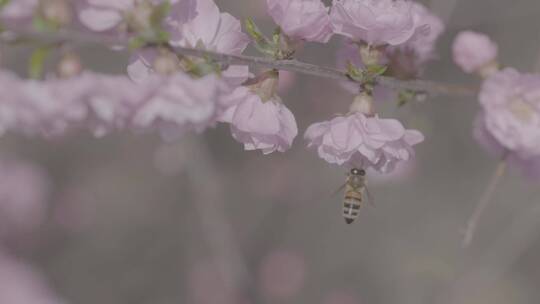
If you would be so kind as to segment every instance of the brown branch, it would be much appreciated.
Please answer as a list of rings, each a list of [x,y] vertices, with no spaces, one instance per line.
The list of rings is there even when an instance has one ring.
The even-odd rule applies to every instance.
[[[202,57],[207,57],[224,64],[243,64],[253,66],[260,66],[274,69],[283,70],[335,80],[356,82],[347,76],[346,72],[333,68],[316,65],[295,60],[276,60],[269,58],[241,55],[236,55],[220,53],[206,50],[183,47],[175,47],[173,48],[177,53],[189,56]],[[10,32],[5,32],[0,36],[0,40],[6,41],[20,39],[31,39],[48,43],[66,42],[67,41],[77,44],[93,44],[111,46],[128,46],[128,41],[113,37],[87,32],[80,32],[68,30],[61,30],[53,32],[39,32],[32,29],[7,26],[6,29]],[[395,78],[384,76],[379,76],[376,80],[380,85],[395,89],[404,89],[427,93],[433,95],[449,95],[472,96],[476,95],[476,89],[473,87],[442,83],[425,80],[400,80]]]

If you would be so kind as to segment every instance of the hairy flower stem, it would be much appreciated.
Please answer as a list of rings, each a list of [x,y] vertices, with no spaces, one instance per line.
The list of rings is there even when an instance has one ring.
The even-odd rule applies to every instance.
[[[172,47],[170,48],[181,55],[209,58],[225,65],[236,64],[240,64],[261,66],[273,69],[289,71],[324,78],[345,81],[359,82],[351,79],[346,72],[337,69],[306,63],[296,60],[277,60],[269,58],[241,55],[233,55],[193,48],[179,47]],[[54,42],[68,42],[78,44],[93,44],[109,46],[129,46],[129,41],[117,38],[107,37],[97,34],[86,32],[81,32],[63,29],[53,32],[40,32],[32,29],[15,27],[6,25],[7,35],[0,35],[0,41],[19,40],[24,40],[29,39],[47,43]],[[477,93],[477,89],[473,87],[441,83],[425,80],[400,80],[395,78],[384,76],[376,76],[377,83],[390,88],[401,90],[405,89],[420,92],[424,92],[433,95],[450,95],[473,96]]]
[[[494,173],[491,177],[489,182],[486,188],[467,223],[462,242],[462,247],[467,248],[471,244],[476,228],[478,225],[479,219],[490,203],[499,183],[504,175],[506,171],[507,164],[506,160],[506,156],[505,154],[498,164]]]

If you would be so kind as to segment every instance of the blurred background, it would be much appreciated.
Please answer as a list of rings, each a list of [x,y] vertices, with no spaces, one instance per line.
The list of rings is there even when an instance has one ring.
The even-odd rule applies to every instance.
[[[378,105],[381,116],[399,118],[407,127],[420,129],[428,139],[418,147],[416,160],[398,169],[396,173],[386,177],[370,172],[368,178],[377,207],[365,207],[354,224],[346,225],[341,215],[342,194],[331,195],[346,180],[343,169],[327,164],[306,148],[301,135],[308,125],[346,111],[352,97],[336,83],[308,76],[283,73],[281,91],[283,100],[296,116],[300,132],[291,151],[264,156],[259,152],[244,152],[224,124],[199,136],[188,136],[173,144],[165,144],[156,135],[114,134],[97,140],[88,134],[74,134],[61,139],[45,140],[7,135],[0,140],[4,176],[0,176],[0,196],[16,186],[24,206],[0,206],[0,304],[68,303],[79,304],[165,304],[174,303],[207,304],[301,303],[328,304],[540,303],[540,182],[524,179],[519,172],[510,171],[499,184],[492,204],[483,215],[471,247],[464,249],[460,245],[464,226],[499,162],[490,156],[472,139],[472,122],[479,106],[474,98],[439,96],[398,108],[392,103]],[[500,62],[523,71],[540,71],[540,2],[533,0],[432,0],[423,2],[446,21],[447,30],[438,44],[440,58],[429,65],[424,78],[460,84],[479,83],[474,77],[465,75],[451,63],[450,44],[456,33],[467,28],[489,34],[500,46]],[[274,29],[263,0],[215,0],[222,10],[242,19],[252,16],[268,34]],[[126,66],[127,56],[95,47],[82,50],[84,63],[99,71],[121,73]],[[307,45],[297,58],[310,62],[333,67],[338,36],[327,46]],[[9,66],[24,66],[30,52],[20,51],[5,54]],[[8,226],[17,228],[15,232],[2,228]]]

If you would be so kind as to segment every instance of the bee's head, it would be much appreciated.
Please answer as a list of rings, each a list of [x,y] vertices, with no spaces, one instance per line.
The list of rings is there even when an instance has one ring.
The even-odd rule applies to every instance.
[[[351,169],[350,174],[354,176],[365,176],[366,173],[364,169],[360,169],[355,168]]]

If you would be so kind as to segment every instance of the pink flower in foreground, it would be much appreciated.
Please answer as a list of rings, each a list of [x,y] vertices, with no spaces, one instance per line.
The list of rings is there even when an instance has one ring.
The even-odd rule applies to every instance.
[[[231,124],[231,133],[236,140],[244,144],[245,150],[251,150],[260,149],[265,155],[276,151],[283,152],[289,149],[298,132],[295,118],[288,108],[284,105],[278,97],[274,96],[264,102],[260,96],[256,94],[246,87],[239,87],[225,100],[233,105],[223,114],[220,120]]]
[[[215,124],[218,118],[231,103],[217,97],[229,94],[232,90],[229,84],[212,74],[196,80],[185,73],[176,73],[169,77],[154,75],[141,84],[135,84],[124,76],[114,76],[85,72],[80,75],[65,79],[52,79],[45,81],[23,80],[10,73],[0,73],[0,131],[12,131],[27,134],[38,134],[47,136],[63,134],[70,131],[83,129],[90,130],[95,136],[102,136],[111,131],[132,128],[147,130],[157,129],[168,138],[187,131],[200,131]]]
[[[208,127],[213,126],[224,107],[220,108],[219,99],[218,97],[227,86],[219,80],[217,76],[212,74],[199,79],[194,79],[183,73],[177,73],[169,77],[157,77],[151,80],[156,86],[153,93],[136,111],[133,118],[133,125],[138,128],[147,129],[158,129],[161,135],[166,139],[174,139],[185,132],[193,130],[197,132],[201,132]]]
[[[412,146],[423,141],[424,137],[418,130],[406,130],[401,123],[394,119],[382,119],[376,116],[370,118],[359,112],[343,116],[337,117],[331,120],[311,125],[305,132],[305,137],[308,142],[308,147],[316,148],[320,157],[332,164],[344,165],[348,167],[362,168],[366,169],[370,167],[380,172],[385,173],[392,171],[398,161],[406,161],[415,155]]]
[[[498,47],[489,37],[481,33],[470,31],[463,31],[457,35],[453,43],[452,49],[454,62],[466,73],[473,73],[495,61],[498,54]]]
[[[267,0],[268,12],[272,17],[275,23],[279,25],[283,32],[289,37],[296,40],[301,40],[325,43],[329,40],[333,33],[328,12],[328,8],[319,0]]]
[[[49,287],[44,278],[38,273],[34,271],[30,265],[25,264],[14,258],[0,252],[0,303],[11,304],[61,304],[65,302],[57,297]]]
[[[125,128],[129,123],[133,113],[141,103],[147,99],[152,88],[145,86],[136,85],[124,76],[114,76],[85,72],[80,75],[65,79],[51,79],[46,81],[24,80],[10,73],[0,73],[0,91],[2,98],[0,102],[0,128],[1,132],[10,131],[32,135],[37,134],[48,136],[54,136],[78,129],[88,129],[97,136],[103,135],[111,130]]]
[[[60,118],[63,117],[69,119],[80,119],[84,114],[84,109],[81,105],[80,101],[84,95],[90,92],[91,84],[86,82],[75,82],[69,81],[68,85],[62,86],[68,82],[61,80],[56,80],[48,82],[31,80],[23,80],[19,78],[14,74],[7,72],[2,72],[0,75],[0,91],[2,98],[0,102],[0,128],[2,132],[10,130],[27,134],[46,133],[46,134],[55,133],[52,129],[59,130],[66,122]]]
[[[483,84],[479,96],[479,100],[483,109],[484,117],[483,121],[486,129],[504,149],[516,154],[521,158],[526,159],[533,157],[540,157],[540,75],[522,74],[511,68],[507,68],[488,77]]]
[[[348,37],[357,42],[362,41],[372,45],[381,45],[385,44],[394,45],[398,45],[404,43],[412,37],[415,31],[415,26],[410,2],[402,0],[334,0],[330,16],[334,29],[335,33]]]
[[[36,231],[44,219],[47,211],[47,198],[49,190],[49,183],[43,171],[29,163],[2,159],[0,162],[0,240],[4,241]]]

